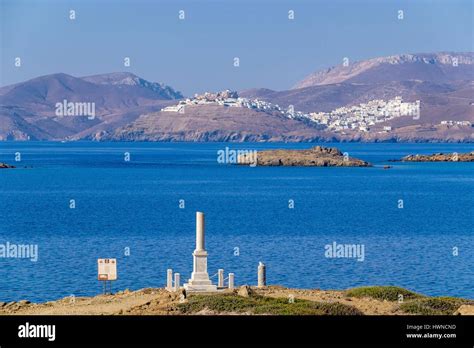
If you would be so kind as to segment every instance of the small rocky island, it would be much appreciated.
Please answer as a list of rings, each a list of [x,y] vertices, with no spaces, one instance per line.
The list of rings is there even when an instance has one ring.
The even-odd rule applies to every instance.
[[[9,165],[5,163],[0,162],[0,169],[2,169],[15,168],[15,166]]]
[[[451,153],[445,154],[441,153],[437,153],[429,155],[418,155],[420,154],[404,156],[401,160],[403,162],[474,162],[474,151],[468,153]]]
[[[339,149],[319,146],[312,147],[314,148],[299,150],[272,150],[258,151],[256,157],[258,166],[306,166],[329,167],[337,166],[338,167],[368,167],[372,166],[370,163],[362,160],[350,157],[346,154],[342,153]],[[255,156],[248,155],[244,154],[239,156],[238,161],[239,164],[250,165],[255,163]]]

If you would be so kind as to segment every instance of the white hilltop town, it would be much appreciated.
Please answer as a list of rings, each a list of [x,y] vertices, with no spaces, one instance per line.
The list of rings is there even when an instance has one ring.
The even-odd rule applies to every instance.
[[[420,101],[410,102],[404,102],[399,95],[394,98],[389,100],[376,99],[358,105],[341,107],[329,112],[313,112],[307,113],[299,111],[295,111],[292,105],[285,109],[276,104],[257,99],[240,98],[235,91],[226,90],[218,93],[211,93],[207,92],[201,95],[195,94],[194,98],[189,98],[181,101],[176,105],[165,107],[160,111],[183,113],[186,106],[201,105],[221,105],[227,107],[238,107],[252,109],[257,111],[270,112],[275,112],[292,119],[300,119],[309,121],[331,131],[344,133],[347,130],[365,132],[369,132],[371,127],[377,124],[382,123],[395,118],[408,116],[415,118],[419,118],[420,112]],[[383,127],[383,132],[387,132],[391,131],[391,126]]]

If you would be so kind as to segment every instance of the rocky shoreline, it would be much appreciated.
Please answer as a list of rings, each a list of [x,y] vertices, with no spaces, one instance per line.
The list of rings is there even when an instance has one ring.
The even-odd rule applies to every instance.
[[[238,157],[238,163],[242,165],[251,165],[255,163],[255,158],[256,158],[258,166],[305,166],[328,167],[372,167],[371,163],[358,159],[350,157],[347,153],[342,153],[339,149],[319,146],[312,147],[314,148],[299,150],[270,150],[258,151],[256,155],[248,154],[243,154]]]
[[[414,155],[409,155],[404,157],[399,161],[406,162],[474,162],[474,151],[468,153],[449,153],[445,154],[441,153],[437,153],[429,155],[422,155],[418,154]]]

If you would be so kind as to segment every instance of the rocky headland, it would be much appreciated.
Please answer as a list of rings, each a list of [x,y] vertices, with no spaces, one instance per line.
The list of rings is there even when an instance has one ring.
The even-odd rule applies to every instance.
[[[299,150],[272,150],[258,151],[256,157],[258,166],[306,166],[329,167],[368,167],[372,166],[370,163],[362,160],[350,157],[346,154],[342,153],[339,149],[319,146],[312,147],[314,148]],[[244,154],[239,156],[238,163],[243,165],[250,164],[254,164],[256,158],[251,154]]]
[[[474,162],[474,151],[468,153],[449,153],[445,154],[441,153],[437,153],[429,155],[420,155],[420,154],[404,156],[401,160],[403,162]]]

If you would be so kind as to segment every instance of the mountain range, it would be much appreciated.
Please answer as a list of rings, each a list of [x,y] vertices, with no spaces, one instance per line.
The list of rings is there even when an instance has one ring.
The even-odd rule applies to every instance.
[[[38,77],[24,82],[0,88],[0,140],[99,140],[156,141],[402,141],[474,141],[473,127],[442,126],[440,121],[468,121],[474,124],[474,53],[441,52],[426,54],[407,54],[376,58],[353,63],[346,66],[342,64],[310,74],[291,89],[282,91],[259,88],[240,91],[239,96],[273,103],[285,108],[291,105],[298,111],[311,112],[329,112],[339,107],[356,105],[376,99],[388,100],[398,96],[409,102],[421,101],[420,119],[402,117],[386,121],[383,126],[391,126],[392,132],[349,132],[341,135],[322,129],[309,122],[290,118],[271,112],[264,112],[246,108],[228,107],[221,105],[198,105],[187,107],[184,113],[159,111],[164,107],[176,104],[185,97],[173,88],[160,83],[150,82],[131,73],[123,72],[81,77],[75,77],[61,73]],[[57,105],[65,101],[72,103],[95,103],[95,117],[58,115]]]
[[[62,73],[40,77],[0,89],[0,138],[5,140],[60,140],[68,138],[80,139],[95,131],[111,130],[127,124],[143,114],[159,110],[164,106],[169,104],[171,100],[179,99],[183,97],[180,93],[165,85],[149,82],[129,73],[115,73],[78,78]],[[93,120],[85,116],[70,117],[64,116],[57,116],[55,112],[57,103],[61,103],[65,100],[72,102],[86,102],[95,103],[95,111],[97,115]]]

